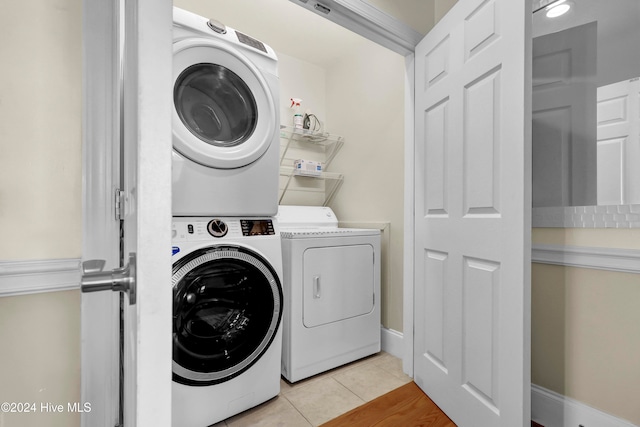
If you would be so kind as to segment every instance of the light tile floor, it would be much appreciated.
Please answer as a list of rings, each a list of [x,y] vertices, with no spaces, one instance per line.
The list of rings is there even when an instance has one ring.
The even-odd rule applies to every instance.
[[[293,384],[281,379],[281,390],[278,396],[256,407],[214,425],[213,427],[275,427],[301,427],[318,426],[352,409],[378,397],[411,381],[411,378],[403,373],[401,360],[385,352],[377,354]]]

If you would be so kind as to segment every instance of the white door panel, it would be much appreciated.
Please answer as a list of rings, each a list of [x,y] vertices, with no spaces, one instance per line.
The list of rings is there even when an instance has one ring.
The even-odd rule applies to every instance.
[[[171,426],[171,367],[172,363],[171,330],[172,297],[171,288],[171,125],[172,87],[171,65],[172,59],[172,2],[152,0],[125,0],[124,127],[124,187],[126,198],[124,219],[123,250],[126,259],[130,253],[136,253],[137,265],[136,305],[125,305],[124,316],[124,366],[125,388],[124,403],[124,426]]]
[[[124,402],[120,410],[118,399],[118,339],[91,332],[102,329],[120,331],[119,310],[92,310],[92,300],[119,301],[119,297],[109,291],[83,297],[83,326],[82,356],[83,400],[92,403],[92,411],[82,417],[82,425],[111,427],[121,420],[125,426],[171,426],[171,255],[169,249],[171,245],[171,78],[172,2],[152,0],[127,0],[104,9],[101,1],[85,0],[85,48],[86,58],[85,78],[98,88],[96,95],[87,95],[84,144],[87,151],[85,180],[101,181],[103,186],[85,186],[85,219],[96,213],[105,221],[85,220],[83,258],[122,259],[123,265],[129,262],[129,254],[135,254],[137,268],[135,302],[126,294],[123,299],[124,355],[122,362]],[[122,188],[125,194],[121,237],[119,220],[115,220],[115,188]],[[103,21],[111,28],[96,35],[92,24]],[[102,247],[107,255],[120,252],[120,256],[105,257],[90,248]],[[112,279],[108,271],[118,265],[108,265],[103,279],[109,284]],[[101,67],[110,70],[98,76],[89,73]],[[96,199],[92,192],[96,187],[101,197]],[[97,277],[84,275],[84,283]],[[122,156],[118,148],[122,131]],[[110,363],[94,363],[106,357]],[[103,161],[92,156],[106,155]],[[124,56],[120,55],[120,46],[124,46]]]
[[[530,260],[530,90],[528,82],[530,10],[526,3],[509,0],[464,0],[458,2],[416,48],[415,247],[415,325],[414,370],[416,383],[460,426],[524,426],[530,419],[530,330]]]

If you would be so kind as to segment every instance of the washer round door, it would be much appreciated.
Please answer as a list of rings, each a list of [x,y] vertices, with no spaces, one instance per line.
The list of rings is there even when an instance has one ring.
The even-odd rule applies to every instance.
[[[255,161],[264,154],[277,135],[277,107],[268,84],[256,66],[237,50],[216,40],[193,38],[174,42],[173,49],[174,108],[172,115],[173,145],[175,150],[192,161],[208,167],[227,169],[243,167]]]
[[[232,246],[218,246],[196,251],[176,262],[173,267],[173,380],[183,384],[204,386],[224,382],[239,375],[250,367],[262,356],[272,343],[280,323],[282,314],[282,289],[276,273],[266,260],[259,255],[244,248]]]

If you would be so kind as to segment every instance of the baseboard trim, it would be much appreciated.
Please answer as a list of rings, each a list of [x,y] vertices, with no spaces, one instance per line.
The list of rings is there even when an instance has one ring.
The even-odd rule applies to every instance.
[[[630,422],[620,419],[580,402],[534,384],[532,384],[531,401],[532,420],[546,427],[591,427],[595,426],[602,427],[638,427]]]
[[[531,408],[532,420],[546,427],[625,427],[640,427],[628,421],[621,419],[580,402],[532,383],[531,390]],[[399,358],[403,359],[403,333],[390,329],[381,327],[381,346],[382,350]]]
[[[78,289],[80,285],[81,272],[79,259],[51,259],[47,260],[9,261],[0,261],[0,297],[4,297],[37,293]]]
[[[640,273],[640,250],[609,248],[601,248],[581,247],[557,245],[546,245],[538,244],[532,246],[532,262],[539,263],[598,269],[620,272],[631,273]]]
[[[381,327],[381,349],[386,352],[398,358],[403,359],[404,355],[403,333],[387,328]]]

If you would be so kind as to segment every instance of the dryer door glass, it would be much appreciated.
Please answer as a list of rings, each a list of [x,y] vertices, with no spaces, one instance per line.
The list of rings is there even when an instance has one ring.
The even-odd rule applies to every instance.
[[[261,357],[273,339],[281,318],[282,291],[276,275],[268,264],[257,254],[236,247],[219,247],[198,251],[184,258],[174,266],[173,336],[174,381],[188,384],[207,385],[226,381],[242,373]]]
[[[208,144],[223,147],[232,147],[243,143],[250,137],[256,128],[257,118],[257,109],[256,102],[249,88],[241,78],[227,68],[216,64],[204,63],[190,66],[181,73],[176,81],[174,89],[174,102],[176,110],[182,122],[190,132]]]

